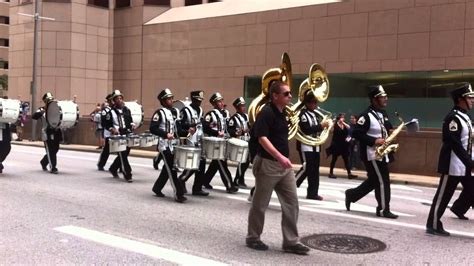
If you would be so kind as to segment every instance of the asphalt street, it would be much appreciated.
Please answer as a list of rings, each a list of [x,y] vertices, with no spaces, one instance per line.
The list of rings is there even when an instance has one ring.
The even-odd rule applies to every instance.
[[[245,239],[249,206],[247,199],[249,190],[243,188],[236,194],[227,194],[218,175],[213,179],[213,189],[208,197],[188,196],[188,201],[182,205],[173,201],[171,184],[167,183],[163,191],[168,197],[156,198],[150,189],[160,172],[153,169],[149,158],[130,157],[134,178],[134,183],[127,183],[121,178],[116,180],[107,172],[97,171],[98,153],[60,150],[58,156],[58,176],[42,171],[39,162],[45,152],[43,148],[13,145],[11,153],[5,162],[4,173],[0,175],[0,264],[166,264],[210,265],[215,264],[398,264],[474,264],[474,255],[472,249],[474,242],[474,211],[468,211],[469,221],[460,221],[448,209],[443,219],[446,229],[452,233],[451,237],[430,236],[425,233],[425,224],[431,201],[435,192],[434,188],[393,184],[391,205],[393,212],[400,215],[398,220],[375,217],[376,202],[373,193],[351,207],[352,211],[346,211],[344,205],[344,190],[356,186],[362,181],[321,177],[320,194],[325,201],[306,200],[306,182],[298,191],[300,199],[299,231],[301,236],[336,233],[367,236],[384,242],[388,247],[383,251],[366,254],[340,254],[312,249],[308,256],[300,256],[281,252],[281,212],[276,196],[272,201],[267,213],[262,240],[271,247],[268,251],[255,251],[245,247]],[[253,185],[253,174],[248,170],[246,177],[247,185]],[[112,162],[113,154],[109,159],[108,166]],[[192,178],[186,187],[191,188]]]

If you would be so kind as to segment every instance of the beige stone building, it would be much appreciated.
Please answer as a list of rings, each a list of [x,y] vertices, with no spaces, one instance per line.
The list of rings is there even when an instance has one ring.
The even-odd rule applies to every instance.
[[[114,88],[122,90],[128,100],[137,100],[144,105],[146,118],[159,106],[155,96],[162,89],[168,87],[174,91],[177,99],[184,99],[192,89],[203,89],[208,98],[212,92],[221,91],[229,105],[234,98],[243,95],[249,100],[260,93],[260,77],[265,70],[278,65],[282,52],[288,52],[292,61],[296,84],[304,79],[311,64],[317,62],[326,67],[331,83],[331,96],[322,106],[333,112],[359,113],[367,104],[365,85],[377,83],[384,84],[390,96],[389,111],[399,110],[406,118],[419,117],[422,127],[439,127],[444,114],[451,104],[448,97],[449,88],[462,81],[474,82],[474,0],[347,0],[342,2],[318,0],[226,0],[222,2],[190,0],[42,0],[41,16],[56,18],[55,21],[42,21],[40,27],[38,100],[46,90],[53,92],[58,99],[70,99],[76,94],[82,114],[86,114]],[[18,16],[17,12],[33,14],[33,0],[11,0],[10,5],[10,20],[9,95],[29,95],[32,68],[33,22],[31,18]],[[411,144],[414,150],[425,150],[422,161],[406,161],[422,172],[436,160],[427,155],[438,153],[439,139],[424,136]],[[205,108],[211,107],[206,100]]]

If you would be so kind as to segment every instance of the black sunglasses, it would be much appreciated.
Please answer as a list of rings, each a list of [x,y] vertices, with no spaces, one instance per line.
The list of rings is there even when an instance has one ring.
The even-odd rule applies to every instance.
[[[279,93],[286,97],[289,97],[287,96],[291,95],[291,91],[286,91],[281,93]]]

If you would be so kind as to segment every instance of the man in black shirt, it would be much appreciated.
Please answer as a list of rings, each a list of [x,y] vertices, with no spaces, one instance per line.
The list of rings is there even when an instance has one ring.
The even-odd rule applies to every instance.
[[[271,102],[262,108],[256,119],[253,132],[252,138],[258,138],[258,143],[257,154],[253,161],[253,173],[256,179],[255,183],[256,185],[251,208],[249,212],[248,228],[248,232],[246,240],[246,245],[250,248],[258,250],[267,250],[269,247],[260,240],[260,236],[263,230],[265,214],[266,209],[270,201],[273,190],[276,192],[281,203],[282,215],[283,251],[304,255],[308,253],[309,249],[300,243],[297,228],[298,211],[299,211],[295,177],[289,156],[288,133],[288,125],[284,109],[291,101],[291,92],[289,87],[285,83],[278,81],[274,81],[270,87],[269,94]]]

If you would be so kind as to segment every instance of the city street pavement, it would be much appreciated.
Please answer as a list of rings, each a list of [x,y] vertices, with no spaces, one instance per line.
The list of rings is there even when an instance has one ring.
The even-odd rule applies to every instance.
[[[443,219],[446,229],[452,233],[451,237],[430,236],[425,233],[425,222],[435,190],[432,185],[422,186],[403,184],[403,179],[392,185],[392,211],[400,215],[399,219],[393,220],[375,217],[376,203],[373,192],[356,204],[352,204],[350,212],[346,211],[344,205],[344,191],[359,184],[361,180],[328,179],[324,173],[321,178],[320,195],[324,197],[324,201],[305,200],[306,182],[298,189],[300,208],[298,227],[301,236],[335,233],[367,236],[384,242],[388,247],[381,252],[351,255],[312,250],[308,256],[300,256],[281,252],[281,213],[277,198],[273,198],[266,215],[265,226],[262,240],[271,247],[268,251],[255,251],[245,247],[245,239],[249,206],[247,199],[249,190],[243,188],[236,194],[226,194],[219,176],[215,176],[212,183],[214,187],[209,197],[188,196],[188,202],[180,204],[173,201],[171,184],[167,184],[164,189],[165,198],[156,198],[150,189],[160,172],[153,169],[150,158],[155,152],[133,151],[130,160],[133,170],[134,183],[126,183],[123,178],[115,179],[107,172],[97,171],[98,153],[86,152],[80,150],[92,151],[95,147],[72,150],[60,149],[58,156],[58,176],[42,171],[39,161],[44,154],[44,148],[27,145],[13,145],[12,150],[5,162],[4,174],[0,174],[0,264],[48,264],[187,264],[198,265],[229,264],[332,264],[457,264],[468,265],[473,263],[472,245],[474,241],[474,213],[471,209],[466,215],[472,220],[460,221],[447,209]],[[246,177],[247,185],[253,185],[253,174],[248,170]],[[111,155],[107,167],[116,156]],[[187,186],[190,191],[192,178]],[[231,167],[231,172],[235,174],[235,168]],[[77,145],[66,145],[72,148]],[[431,177],[434,183],[438,180]]]

